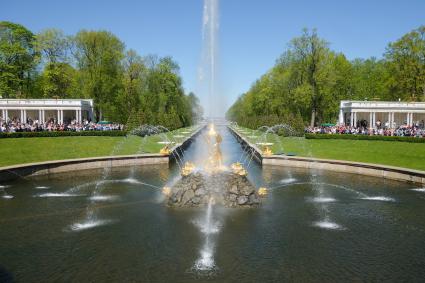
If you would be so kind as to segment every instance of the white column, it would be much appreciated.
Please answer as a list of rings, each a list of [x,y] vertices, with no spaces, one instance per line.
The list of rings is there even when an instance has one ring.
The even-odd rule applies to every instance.
[[[369,117],[369,128],[372,129],[374,125],[373,120],[373,114],[374,113],[370,112]]]
[[[9,119],[8,114],[8,109],[5,109],[5,120],[7,121]]]
[[[6,110],[2,109],[2,116],[1,116],[4,121],[5,119],[5,111]]]
[[[394,123],[395,115],[394,114],[396,113],[392,112],[391,115],[391,127],[389,128],[393,129],[394,127]]]
[[[39,123],[41,123],[42,115],[42,110],[39,109],[38,114],[38,119]]]
[[[350,112],[350,127],[353,127],[354,113],[352,112]]]
[[[354,112],[354,127],[358,126],[357,125],[357,112]]]
[[[60,113],[60,122],[62,125],[64,120],[63,119],[63,111],[61,108]]]
[[[373,123],[372,127],[375,128],[376,128],[376,112],[373,112],[372,115],[372,119]]]
[[[344,116],[343,111],[344,110],[340,109],[339,116],[339,125],[343,125],[344,123]]]
[[[80,108],[79,113],[79,117],[78,115],[79,123],[82,123],[82,111]]]
[[[23,110],[24,114],[24,123],[28,122],[27,121],[27,110],[25,109]]]
[[[20,113],[20,122],[23,123],[24,121],[24,116],[23,118],[24,113],[23,115],[23,111],[21,108]]]
[[[60,115],[60,111],[58,108],[57,113],[57,120],[56,118],[57,121],[55,122],[59,123]]]

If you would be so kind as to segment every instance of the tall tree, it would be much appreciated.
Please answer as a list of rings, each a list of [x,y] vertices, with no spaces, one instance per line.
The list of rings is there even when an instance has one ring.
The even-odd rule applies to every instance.
[[[121,65],[121,60],[123,59],[124,45],[116,36],[109,32],[105,31],[93,31],[81,30],[75,37],[75,44],[76,48],[75,55],[78,67],[81,73],[81,82],[84,95],[94,99],[95,105],[95,112],[97,120],[102,120],[104,117],[109,119],[114,118],[112,113],[117,113],[115,104],[121,85],[121,76],[122,72]]]
[[[71,98],[76,97],[76,94],[80,92],[77,89],[77,80],[78,76],[77,72],[70,64],[62,62],[58,62],[54,63],[48,63],[45,67],[41,76],[41,90],[45,98]]]
[[[393,75],[392,79],[390,82],[390,87],[398,94],[401,99],[414,101],[423,100],[425,101],[425,26],[422,26],[408,33],[394,43],[390,43],[387,49],[385,56],[388,61],[388,64],[390,71]]]
[[[32,70],[33,71],[38,62],[38,54],[34,47],[35,37],[33,33],[21,25],[9,22],[3,21],[0,24],[0,96],[7,98],[10,97],[25,97],[30,91]]]
[[[68,62],[69,58],[69,53],[71,49],[72,43],[72,39],[64,35],[62,31],[57,29],[46,29],[36,35],[36,43],[35,45],[37,50],[42,53],[43,57],[47,63]]]
[[[140,115],[142,113],[138,113],[140,108],[140,100],[142,95],[146,88],[146,76],[147,70],[142,58],[139,56],[135,50],[130,49],[126,52],[125,57],[123,61],[123,93],[121,97],[122,112],[121,113],[122,117],[120,118],[124,121],[127,121],[131,113],[138,114]]]
[[[77,81],[77,72],[70,64],[71,59],[69,55],[72,45],[72,40],[68,37],[64,35],[62,31],[55,29],[46,29],[36,35],[36,49],[42,54],[44,69],[42,74],[41,87],[44,97],[54,97],[67,98],[75,96],[74,91],[77,89],[75,85]]]
[[[325,40],[319,38],[315,29],[310,32],[305,28],[301,37],[295,38],[292,40],[290,45],[293,55],[297,59],[299,60],[299,66],[300,70],[306,77],[306,82],[310,93],[311,117],[310,126],[314,126],[321,105],[323,101],[323,94],[320,88],[320,74],[323,69],[325,59],[329,51],[328,44]]]
[[[192,92],[190,92],[187,97],[188,102],[192,113],[192,118],[193,122],[198,122],[202,119],[203,115],[203,109],[200,103],[200,101],[198,97]]]

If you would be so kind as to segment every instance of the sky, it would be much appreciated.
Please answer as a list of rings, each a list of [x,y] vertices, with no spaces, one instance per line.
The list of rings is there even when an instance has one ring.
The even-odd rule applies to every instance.
[[[300,35],[303,28],[316,28],[320,36],[329,42],[331,49],[345,54],[349,59],[374,57],[381,58],[389,42],[394,41],[413,29],[425,24],[425,0],[406,0],[402,1],[386,0],[291,0],[219,0],[219,51],[218,62],[219,84],[218,89],[227,106],[231,105],[239,95],[247,91],[256,80],[274,65],[276,60],[286,49],[290,40]],[[128,49],[134,49],[141,55],[156,54],[160,56],[172,56],[178,63],[186,92],[199,90],[198,73],[202,52],[202,22],[203,0],[119,0],[70,0],[66,1],[54,0],[0,0],[0,19],[20,23],[35,33],[47,28],[57,28],[72,36],[81,29],[100,30],[107,30],[118,36],[125,44]]]

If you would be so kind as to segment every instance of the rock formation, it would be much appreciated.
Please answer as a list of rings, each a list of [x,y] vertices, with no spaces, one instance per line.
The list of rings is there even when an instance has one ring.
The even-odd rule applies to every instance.
[[[245,207],[258,206],[260,203],[260,199],[254,187],[245,176],[241,176],[231,172],[221,171],[209,174],[198,172],[193,173],[187,176],[183,176],[171,189],[171,193],[168,199],[168,205],[174,207],[195,207],[206,206],[211,197],[215,204],[219,204],[228,207]]]

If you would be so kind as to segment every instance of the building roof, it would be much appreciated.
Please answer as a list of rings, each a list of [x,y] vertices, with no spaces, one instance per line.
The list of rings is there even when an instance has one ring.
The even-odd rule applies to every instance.
[[[62,108],[73,107],[93,107],[93,99],[0,99],[0,108],[21,107],[30,108],[35,107],[33,108],[40,107],[58,107]]]

